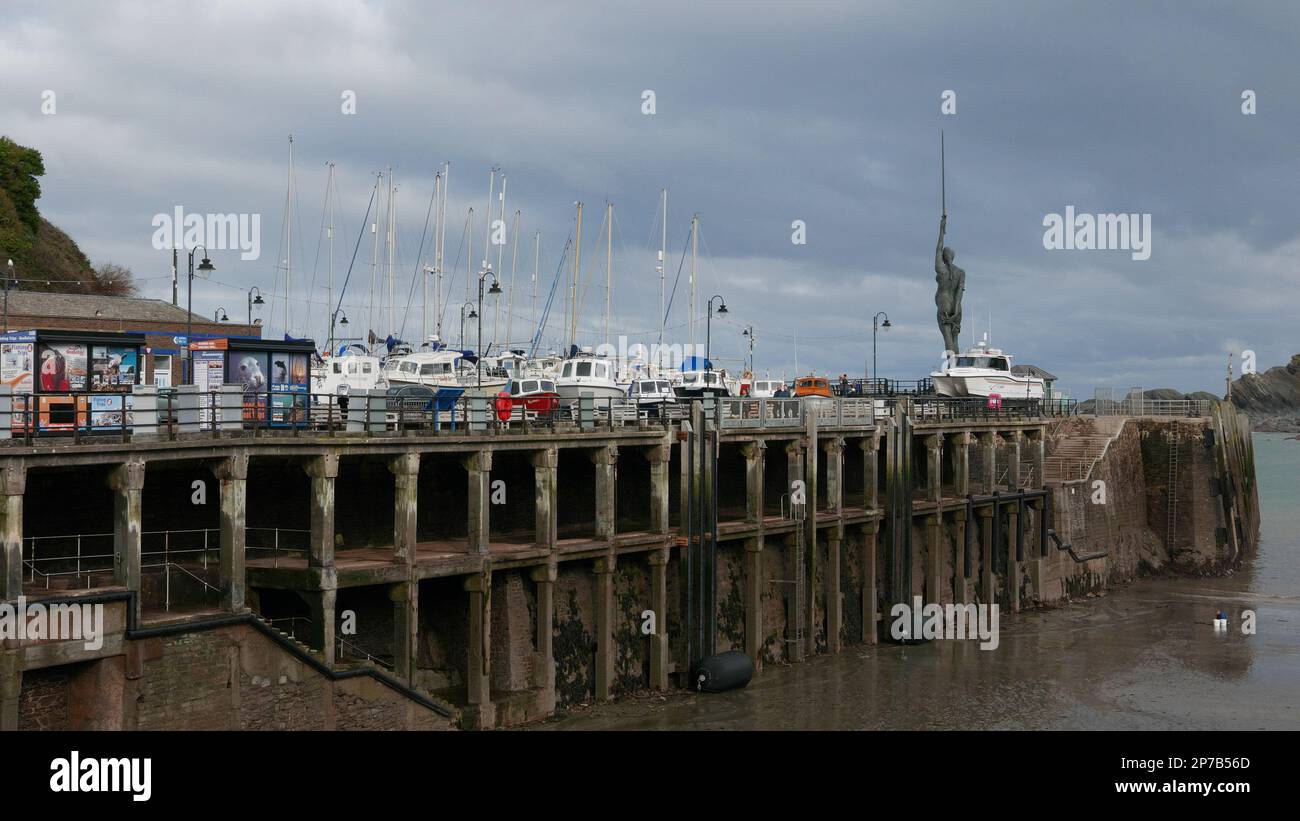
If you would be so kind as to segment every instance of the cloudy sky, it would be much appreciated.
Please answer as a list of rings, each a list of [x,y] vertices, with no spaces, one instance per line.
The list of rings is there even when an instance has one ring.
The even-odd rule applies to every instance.
[[[672,289],[694,212],[700,214],[699,300],[721,293],[730,312],[713,323],[714,357],[736,365],[747,350],[742,328],[755,327],[757,371],[861,374],[871,352],[871,315],[884,309],[894,325],[878,339],[881,375],[916,379],[938,364],[943,343],[935,323],[933,258],[940,210],[939,131],[946,131],[949,237],[967,277],[963,345],[985,332],[1018,360],[1046,367],[1079,398],[1099,385],[1221,390],[1227,352],[1253,349],[1263,370],[1300,350],[1294,310],[1300,291],[1300,69],[1300,6],[1287,3],[920,3],[828,2],[488,3],[232,0],[228,2],[6,2],[0,9],[0,132],[44,153],[41,211],[73,236],[92,260],[132,267],[145,295],[170,299],[170,252],[153,249],[153,217],[174,212],[260,214],[262,255],[244,262],[236,250],[214,251],[215,277],[195,284],[195,313],[245,315],[247,289],[256,284],[270,300],[260,313],[273,336],[285,332],[284,232],[289,133],[294,136],[295,212],[289,331],[324,336],[328,245],[321,240],[327,163],[335,163],[338,193],[334,286],[346,275],[377,171],[393,167],[397,185],[396,319],[378,309],[373,330],[420,337],[419,264],[433,262],[423,233],[436,169],[451,161],[445,265],[454,304],[444,314],[444,333],[457,342],[467,263],[481,260],[490,167],[507,176],[507,216],[522,211],[512,337],[530,336],[532,237],[541,231],[540,302],[546,302],[579,201],[584,202],[581,326],[584,344],[604,338],[604,202],[615,207],[612,328],[648,342],[658,335],[658,192],[669,189],[667,285]],[[1069,206],[1080,213],[1150,213],[1153,233],[1150,260],[1119,250],[1046,250],[1043,219]],[[353,333],[370,323],[370,246],[366,234],[343,303]],[[667,323],[665,342],[688,342],[684,272]],[[543,344],[560,344],[564,289],[560,284]],[[462,237],[470,207],[477,212],[472,251]],[[806,245],[791,242],[795,220],[806,223]],[[956,114],[941,113],[944,91],[955,92]],[[1242,113],[1245,90],[1254,91],[1256,114]],[[356,114],[342,112],[344,91],[355,93]],[[655,92],[655,113],[642,113],[645,90]],[[45,91],[54,91],[55,113],[41,111]]]

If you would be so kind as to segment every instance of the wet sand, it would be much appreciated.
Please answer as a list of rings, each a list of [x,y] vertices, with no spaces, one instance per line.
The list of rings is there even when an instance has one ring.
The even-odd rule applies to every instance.
[[[1231,576],[1207,579],[1175,578],[1148,579],[1054,609],[1002,616],[1000,647],[982,652],[976,642],[936,641],[920,645],[851,646],[838,656],[820,656],[798,665],[766,668],[746,689],[722,694],[681,694],[596,706],[541,725],[537,729],[646,729],[829,730],[876,729],[1300,729],[1300,442],[1284,441],[1281,434],[1257,434],[1255,441],[1263,523],[1259,551]],[[1242,610],[1256,612],[1256,635],[1242,635]],[[1228,630],[1216,633],[1211,621],[1219,608],[1228,613]]]

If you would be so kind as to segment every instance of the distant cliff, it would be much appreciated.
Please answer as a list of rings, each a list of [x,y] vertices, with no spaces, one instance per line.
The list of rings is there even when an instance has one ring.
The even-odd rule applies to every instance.
[[[1287,365],[1274,367],[1261,374],[1247,374],[1232,383],[1232,403],[1246,413],[1251,420],[1253,429],[1257,431],[1274,431],[1300,433],[1300,354],[1295,354]]]

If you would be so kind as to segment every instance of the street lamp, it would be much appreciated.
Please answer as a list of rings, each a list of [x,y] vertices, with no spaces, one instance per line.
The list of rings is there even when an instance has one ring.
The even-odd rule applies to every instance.
[[[879,378],[876,368],[876,350],[877,346],[876,339],[878,328],[882,327],[886,329],[890,328],[891,324],[887,314],[883,311],[879,311],[873,317],[873,339],[872,368],[869,378]],[[884,317],[883,325],[879,323],[880,317]]]
[[[715,299],[719,301],[719,307],[717,313],[720,315],[728,313],[724,298],[716,294],[709,298],[707,305],[706,336],[706,372],[712,372],[711,351],[711,319],[713,312],[713,302]]]
[[[214,322],[228,322],[229,319],[224,308],[220,306],[214,313]]]
[[[753,355],[755,340],[755,333],[752,325],[746,327],[742,334],[748,338],[749,364],[749,372],[752,379],[754,374],[754,364]]]
[[[7,275],[4,282],[4,332],[8,333],[8,295],[11,284],[14,279],[14,263],[12,259],[7,259]]]
[[[461,327],[460,342],[462,350],[465,344],[465,322],[466,318],[465,309],[469,307],[469,313],[468,318],[476,318],[478,315],[474,308],[474,303],[470,301],[466,301],[461,307],[460,311],[461,317]]]
[[[264,304],[264,300],[257,285],[248,290],[248,324],[252,326],[252,310],[254,305],[260,306]],[[256,297],[253,296],[256,291]]]
[[[186,353],[186,384],[193,384],[192,349],[193,324],[192,301],[192,289],[195,272],[194,259],[195,254],[199,249],[203,249],[204,255],[198,267],[198,271],[203,272],[204,276],[210,276],[215,269],[207,255],[208,251],[205,246],[199,245],[188,252],[187,320]]]
[[[478,334],[476,354],[477,380],[478,388],[482,388],[482,359],[483,355],[482,344],[482,323],[484,288],[484,283],[487,278],[491,277],[492,283],[487,293],[493,295],[502,293],[496,275],[492,272],[490,263],[485,260],[483,270],[479,277],[478,290]]]

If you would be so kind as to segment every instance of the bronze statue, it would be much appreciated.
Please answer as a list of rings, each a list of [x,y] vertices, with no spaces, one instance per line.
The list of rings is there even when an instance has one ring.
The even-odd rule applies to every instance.
[[[955,253],[951,248],[943,246],[946,229],[946,212],[941,218],[939,237],[936,249],[936,257],[935,264],[937,287],[935,298],[938,324],[944,340],[945,350],[959,354],[958,341],[961,327],[962,311],[962,299],[964,294],[965,278],[965,271],[954,264]]]

